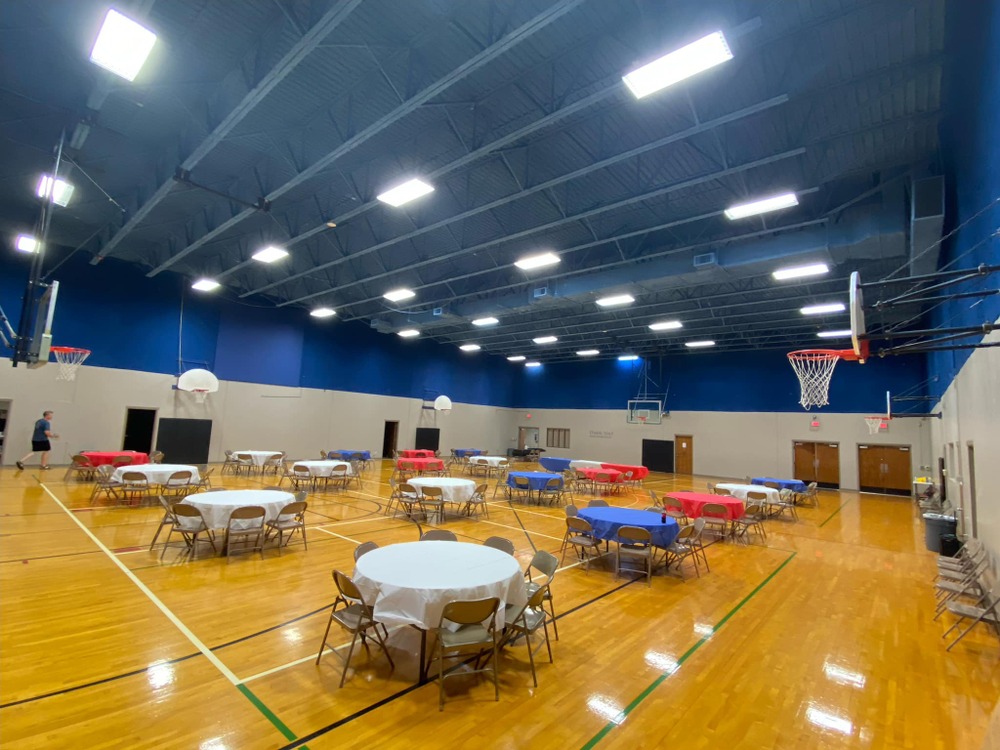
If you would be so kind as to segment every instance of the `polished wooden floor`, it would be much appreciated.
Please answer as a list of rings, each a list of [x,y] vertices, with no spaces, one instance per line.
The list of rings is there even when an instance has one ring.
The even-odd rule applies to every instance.
[[[413,523],[381,514],[387,492],[388,465],[370,472],[362,488],[310,496],[308,552],[298,545],[282,556],[187,559],[146,550],[162,513],[152,508],[88,507],[89,484],[62,481],[62,472],[0,470],[0,745],[5,748],[259,748],[430,747],[526,748],[979,748],[1000,689],[1000,648],[992,634],[977,631],[948,654],[940,637],[948,623],[931,621],[933,557],[923,549],[922,524],[910,500],[824,491],[816,508],[802,508],[799,522],[772,520],[766,546],[711,545],[711,572],[700,577],[657,576],[651,586],[616,578],[606,567],[562,569],[553,585],[561,640],[553,644],[555,663],[539,662],[539,688],[532,688],[524,646],[507,649],[501,659],[501,699],[494,703],[491,683],[472,677],[449,680],[446,710],[437,711],[437,684],[415,687],[417,635],[411,628],[391,631],[394,672],[379,652],[356,654],[346,685],[339,690],[340,662],[331,654],[313,664],[334,594],[330,569],[352,570],[354,546],[368,539],[383,545],[417,538]],[[563,529],[562,510],[508,504],[497,499],[488,520],[449,519],[446,524],[468,542],[499,534],[512,540],[524,565],[535,547],[556,552]],[[658,491],[704,487],[709,478],[652,475],[646,485]],[[614,504],[646,507],[644,493],[613,499]],[[274,481],[225,478],[226,487],[251,487]]]

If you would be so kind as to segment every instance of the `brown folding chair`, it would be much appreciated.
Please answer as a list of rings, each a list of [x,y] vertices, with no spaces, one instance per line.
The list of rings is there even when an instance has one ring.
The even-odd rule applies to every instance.
[[[344,666],[340,682],[340,688],[344,685],[351,658],[358,638],[365,644],[366,633],[373,632],[375,640],[385,653],[391,668],[395,667],[386,643],[388,635],[385,625],[376,621],[373,614],[373,607],[366,603],[360,590],[351,578],[342,572],[334,570],[332,574],[339,593],[335,599],[316,661],[317,666],[327,646],[336,655],[336,648],[327,643],[331,626],[335,622],[353,635],[347,655],[344,659]],[[383,634],[377,629],[381,625]]]
[[[475,601],[453,601],[445,605],[437,630],[437,654],[439,666],[439,711],[444,709],[444,682],[447,677],[487,671],[492,672],[496,700],[499,701],[499,690],[496,657],[498,642],[496,623],[499,600],[497,596]],[[444,673],[445,659],[466,657],[475,653],[474,667],[457,673]],[[478,663],[484,656],[488,657],[481,668]],[[458,626],[457,630],[453,629],[454,625]]]
[[[282,553],[281,549],[289,544],[296,531],[300,531],[303,541],[304,548],[308,550],[304,515],[308,507],[306,501],[295,501],[284,506],[277,517],[266,522],[263,543],[265,544],[276,534],[278,538],[279,557]],[[287,539],[284,537],[287,532]]]
[[[513,542],[506,538],[498,536],[490,536],[483,542],[483,546],[490,547],[506,553],[512,556],[515,554],[515,547]]]
[[[266,512],[262,506],[246,506],[234,509],[231,514],[227,525],[224,544],[226,548],[227,564],[234,553],[258,551],[263,560],[263,543]]]
[[[194,506],[183,503],[174,503],[171,507],[173,518],[168,532],[168,536],[161,551],[160,559],[162,559],[170,543],[171,538],[175,532],[180,534],[185,546],[184,552],[194,555],[197,551],[197,544],[201,535],[205,534],[214,552],[218,552],[215,543],[214,532],[206,524],[200,510]]]

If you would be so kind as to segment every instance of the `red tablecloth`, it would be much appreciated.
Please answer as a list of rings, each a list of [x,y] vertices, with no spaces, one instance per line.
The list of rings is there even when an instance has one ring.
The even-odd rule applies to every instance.
[[[744,502],[737,498],[728,496],[723,496],[706,493],[690,492],[669,492],[668,495],[681,501],[685,513],[692,518],[701,517],[703,506],[709,503],[715,503],[726,507],[728,520],[741,517],[745,514]]]
[[[102,451],[85,451],[80,454],[89,459],[93,465],[98,466],[112,464],[115,458],[122,456],[131,458],[131,464],[144,464],[149,463],[149,457],[147,453],[131,451],[101,452]]]
[[[436,453],[432,450],[422,449],[408,449],[399,451],[399,457],[410,459],[415,458],[434,458]]]
[[[444,470],[444,464],[443,459],[422,457],[424,458],[405,458],[397,460],[397,468],[404,469],[403,464],[408,464],[418,471],[437,470]]]
[[[611,482],[620,482],[624,481],[624,473],[618,470],[609,468],[594,468],[589,467],[576,470],[592,481],[595,480],[598,474],[604,474],[608,476]]]
[[[624,473],[630,471],[633,473],[633,479],[640,480],[649,476],[649,469],[643,466],[637,466],[606,463],[602,462],[601,466],[606,469],[613,469]]]

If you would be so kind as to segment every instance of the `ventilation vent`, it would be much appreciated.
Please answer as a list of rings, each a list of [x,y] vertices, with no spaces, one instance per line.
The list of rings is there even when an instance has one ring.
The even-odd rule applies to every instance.
[[[538,287],[533,290],[533,297],[537,299],[538,298],[546,297],[548,294],[548,287]]]
[[[693,266],[696,268],[701,268],[711,266],[717,266],[718,262],[717,253],[713,252],[706,253],[695,255],[693,259]]]

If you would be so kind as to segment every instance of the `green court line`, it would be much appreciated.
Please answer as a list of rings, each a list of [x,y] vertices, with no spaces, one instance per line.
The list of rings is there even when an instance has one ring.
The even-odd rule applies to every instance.
[[[293,740],[298,739],[296,735],[244,684],[235,685],[250,701],[270,722],[274,726],[280,731],[287,740]]]
[[[818,528],[822,528],[828,522],[838,514],[846,505],[852,501],[850,498],[843,503],[825,520],[819,524]]]
[[[667,679],[678,671],[685,662],[695,653],[749,601],[773,579],[797,554],[793,552],[770,574],[756,587],[727,613],[713,628],[711,635],[702,637],[679,658],[676,666],[670,671],[660,675],[623,709],[623,711],[607,724],[583,746],[581,750],[591,750],[616,727],[625,721],[628,715],[634,710],[660,685]]]

